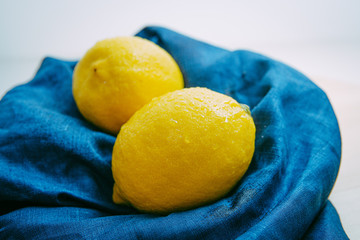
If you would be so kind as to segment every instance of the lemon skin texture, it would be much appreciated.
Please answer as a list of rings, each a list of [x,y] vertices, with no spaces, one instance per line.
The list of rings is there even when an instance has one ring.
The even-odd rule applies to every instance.
[[[86,53],[76,66],[74,70],[73,79],[73,95],[77,106],[82,115],[89,121],[103,130],[115,135],[119,132],[121,125],[125,123],[133,114],[145,104],[149,102],[152,98],[184,87],[183,77],[179,68],[175,61],[166,51],[150,41],[137,37],[117,37],[99,41],[91,48]]]
[[[255,126],[248,108],[229,97],[205,88],[187,88],[180,90],[174,91],[154,99],[134,114],[127,123],[123,125],[114,145],[112,160],[112,169],[114,181],[113,199],[114,203],[131,205],[141,211],[162,214],[194,208],[215,201],[227,194],[242,177],[248,168],[254,152],[255,132]]]

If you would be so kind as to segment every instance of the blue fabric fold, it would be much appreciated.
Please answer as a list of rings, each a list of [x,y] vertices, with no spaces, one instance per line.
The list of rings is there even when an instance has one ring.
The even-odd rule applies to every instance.
[[[115,205],[112,201],[112,190],[111,155],[115,137],[103,132],[85,120],[78,111],[74,102],[71,89],[73,68],[77,63],[46,57],[33,80],[9,91],[0,102],[0,239],[232,239],[348,239],[342,227],[338,214],[328,199],[339,169],[341,156],[341,140],[337,120],[326,94],[303,74],[280,62],[250,51],[228,51],[188,37],[161,27],[148,27],[136,34],[154,42],[170,53],[179,65],[185,79],[186,87],[202,86],[229,95],[238,101],[250,106],[257,130],[254,157],[246,175],[228,195],[215,203],[194,209],[162,216],[141,213],[130,207]]]

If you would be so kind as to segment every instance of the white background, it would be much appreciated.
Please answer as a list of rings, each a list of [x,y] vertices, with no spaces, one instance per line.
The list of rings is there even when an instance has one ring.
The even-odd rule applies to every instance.
[[[42,59],[47,56],[71,60],[79,59],[96,41],[109,37],[124,35],[133,35],[145,26],[156,25],[167,27],[187,35],[230,50],[245,49],[256,51],[282,61],[304,73],[326,91],[333,105],[339,121],[343,140],[343,154],[340,172],[330,199],[338,210],[345,230],[351,239],[360,239],[360,185],[359,162],[360,148],[358,138],[360,134],[360,98],[358,94],[360,87],[359,69],[360,65],[360,0],[305,0],[301,1],[283,0],[236,0],[208,1],[202,0],[162,1],[158,0],[146,1],[135,0],[129,1],[82,1],[0,0],[0,98],[7,91],[16,85],[26,82],[32,78]]]

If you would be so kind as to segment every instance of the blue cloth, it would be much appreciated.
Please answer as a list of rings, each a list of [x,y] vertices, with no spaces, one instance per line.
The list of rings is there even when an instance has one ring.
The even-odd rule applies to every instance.
[[[112,190],[111,155],[115,137],[103,132],[85,120],[78,111],[74,102],[71,89],[73,69],[76,63],[46,57],[33,80],[26,84],[14,88],[5,95],[0,103],[0,239],[231,239],[347,239],[336,210],[327,199],[336,179],[340,163],[341,143],[337,120],[325,93],[302,74],[282,63],[249,51],[230,51],[212,46],[160,27],[147,27],[137,35],[151,40],[167,50],[178,63],[184,75],[187,87],[202,86],[231,96],[240,102],[249,105],[257,128],[255,153],[249,169],[244,177],[230,194],[213,204],[182,212],[161,216],[140,213],[129,207],[112,204]]]

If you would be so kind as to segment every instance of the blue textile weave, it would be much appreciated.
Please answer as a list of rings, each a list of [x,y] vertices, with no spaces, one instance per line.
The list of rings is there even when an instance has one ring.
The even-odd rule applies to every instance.
[[[231,96],[240,102],[249,105],[257,128],[255,153],[247,174],[226,197],[212,204],[190,210],[162,216],[139,213],[133,208],[112,204],[112,188],[111,155],[115,137],[105,133],[85,120],[80,114],[74,102],[71,89],[73,69],[76,63],[46,57],[33,80],[8,92],[0,102],[0,239],[221,239],[348,239],[335,209],[327,199],[337,177],[341,155],[341,139],[336,117],[325,93],[299,72],[280,62],[249,51],[230,51],[212,46],[161,27],[147,27],[137,34],[158,44],[170,53],[178,63],[183,73],[187,87],[202,86]]]

